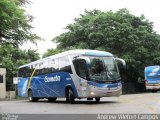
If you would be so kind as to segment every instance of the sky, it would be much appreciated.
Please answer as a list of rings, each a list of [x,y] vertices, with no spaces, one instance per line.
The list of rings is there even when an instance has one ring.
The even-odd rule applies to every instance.
[[[33,3],[26,8],[25,8],[27,13],[34,16],[34,21],[31,23],[34,28],[33,32],[35,33],[44,39],[44,41],[38,41],[36,46],[35,44],[29,43],[30,42],[24,44],[19,48],[24,49],[37,49],[41,56],[48,49],[52,48],[56,48],[56,44],[51,41],[53,38],[65,32],[65,28],[67,24],[73,23],[75,18],[79,17],[80,14],[83,14],[85,9],[90,10],[97,9],[103,11],[110,11],[108,10],[116,11],[123,8],[127,8],[133,15],[139,16],[143,14],[150,21],[154,23],[154,30],[158,32],[160,35],[160,1],[158,0],[29,0]]]

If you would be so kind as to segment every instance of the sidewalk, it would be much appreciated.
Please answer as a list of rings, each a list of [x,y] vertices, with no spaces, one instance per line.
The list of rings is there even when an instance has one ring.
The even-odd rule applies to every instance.
[[[0,101],[6,101],[8,99],[4,98],[0,98]]]
[[[19,99],[13,98],[0,98],[0,101],[8,101],[17,100]]]

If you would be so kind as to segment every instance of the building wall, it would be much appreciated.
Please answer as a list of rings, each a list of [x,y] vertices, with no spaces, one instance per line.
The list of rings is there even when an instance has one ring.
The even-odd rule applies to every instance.
[[[6,94],[6,98],[9,99],[14,99],[16,95],[16,92],[14,91],[7,91]]]
[[[6,69],[4,68],[0,68],[0,77],[3,78],[3,80],[0,80],[0,99],[2,99],[6,98]],[[4,77],[2,77],[2,76],[3,76]]]

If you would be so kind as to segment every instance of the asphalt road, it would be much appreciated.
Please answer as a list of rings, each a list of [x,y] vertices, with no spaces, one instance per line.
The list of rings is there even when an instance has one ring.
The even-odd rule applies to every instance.
[[[102,98],[100,103],[96,103],[95,101],[88,101],[85,99],[80,100],[76,100],[75,104],[70,104],[65,102],[65,99],[59,99],[58,98],[56,102],[49,102],[46,100],[41,100],[38,102],[30,102],[27,100],[20,100],[4,101],[0,101],[0,113],[4,113],[21,114],[98,114],[109,113],[116,114],[121,113],[125,114],[132,113],[130,114],[139,113],[145,114],[147,113],[156,114],[160,113],[160,93],[146,93],[144,94],[143,94],[121,95],[121,96],[117,98],[111,97]]]

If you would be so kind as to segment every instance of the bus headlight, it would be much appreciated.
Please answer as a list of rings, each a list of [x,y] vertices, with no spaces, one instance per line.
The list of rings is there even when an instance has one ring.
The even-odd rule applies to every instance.
[[[90,93],[91,95],[95,95],[95,93],[93,92]]]

